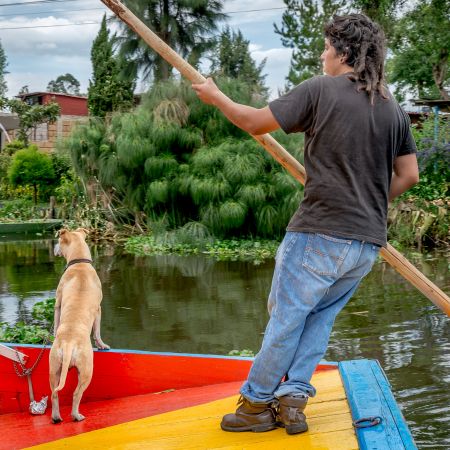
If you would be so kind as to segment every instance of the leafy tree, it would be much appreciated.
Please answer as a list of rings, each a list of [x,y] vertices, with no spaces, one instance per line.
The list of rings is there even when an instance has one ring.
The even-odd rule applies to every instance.
[[[29,92],[29,86],[27,85],[25,85],[21,87],[19,91],[19,95],[26,94],[30,93]]]
[[[320,57],[324,47],[323,26],[332,16],[338,12],[342,12],[345,4],[344,0],[323,0],[323,3],[316,0],[283,0],[287,7],[282,17],[282,24],[280,29],[275,23],[275,32],[281,36],[282,45],[293,49],[290,69],[287,78],[289,88],[298,84],[304,80],[322,73],[322,68]]]
[[[106,114],[113,111],[129,108],[133,102],[134,83],[123,79],[120,74],[122,66],[120,61],[113,53],[113,40],[109,35],[109,31],[106,24],[106,14],[103,18],[100,30],[93,44],[91,51],[91,58],[93,69],[93,78],[89,81],[88,98],[88,106],[91,115],[104,118]]]
[[[0,97],[5,97],[7,89],[7,86],[5,78],[5,74],[7,74],[6,68],[8,64],[7,62],[7,58],[1,42],[0,43]]]
[[[25,149],[20,150],[15,153],[10,167],[8,171],[8,177],[10,182],[13,186],[24,185],[32,186],[34,191],[34,203],[37,204],[37,199],[38,187],[42,187],[47,185],[53,183],[55,179],[55,175],[52,163],[50,157],[44,153],[40,152],[34,144]]]
[[[28,144],[30,131],[39,124],[47,123],[48,124],[56,121],[60,113],[60,106],[54,102],[42,105],[30,105],[23,101],[18,99],[4,99],[0,99],[0,107],[5,107],[13,113],[17,114],[19,118],[19,122],[18,139],[23,142],[26,147]]]
[[[51,92],[78,95],[80,95],[80,83],[71,73],[66,73],[65,75],[61,75],[56,78],[56,80],[51,80],[48,84],[47,91]]]
[[[203,54],[214,46],[214,41],[209,37],[216,31],[218,21],[224,20],[226,16],[222,12],[222,2],[218,0],[197,0],[193,1],[179,0],[124,0],[123,3],[128,7],[161,39],[195,66]],[[134,77],[138,72],[142,71],[144,79],[149,79],[152,75],[155,80],[167,80],[171,75],[172,67],[156,53],[132,30],[121,21],[116,19],[122,33],[118,40],[120,47],[120,53],[129,63],[126,67],[127,77]]]
[[[396,16],[399,12],[399,8],[405,3],[405,0],[352,0],[352,7],[365,14],[380,25],[388,38],[392,35],[396,21]]]
[[[405,15],[397,24],[394,38],[392,43],[393,57],[390,63],[390,81],[422,98],[427,97],[449,100],[448,90],[450,75],[448,68],[448,63],[450,48],[450,3],[445,0],[426,0],[418,3],[416,7]]]
[[[261,75],[267,59],[265,59],[257,66],[250,54],[249,47],[249,41],[244,38],[240,30],[232,32],[228,26],[222,32],[219,37],[216,47],[213,51],[211,71],[215,75],[237,78],[248,83],[252,86],[256,86],[258,91],[266,92],[267,88],[264,85],[264,81],[265,75]]]

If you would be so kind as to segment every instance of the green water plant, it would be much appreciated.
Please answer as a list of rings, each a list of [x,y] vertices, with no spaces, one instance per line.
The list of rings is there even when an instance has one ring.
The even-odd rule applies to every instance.
[[[55,298],[51,298],[35,303],[32,309],[32,313],[31,314],[33,318],[36,322],[45,326],[49,326],[53,323],[54,317],[54,308],[56,300]]]
[[[0,322],[0,342],[22,343],[31,344],[42,344],[51,341],[53,334],[53,330],[51,329],[53,321],[55,298],[52,298],[36,303],[33,307],[31,314],[33,319],[29,324],[21,321],[15,324],[10,324],[6,322]]]
[[[230,356],[234,356],[251,357],[255,357],[255,353],[251,350],[249,349],[238,350],[234,349],[235,350],[231,350],[228,354]]]
[[[174,240],[162,239],[152,235],[148,236],[135,236],[128,239],[125,244],[125,249],[129,252],[136,255],[142,255],[175,254],[181,255],[200,254],[219,260],[238,261],[249,261],[256,265],[274,257],[279,244],[279,242],[271,240],[257,240],[253,239],[249,240],[238,239],[232,240],[213,240],[209,237],[205,237],[200,239],[182,242]]]
[[[38,325],[30,325],[23,322],[19,322],[14,325],[9,324],[3,321],[0,325],[0,342],[22,343],[33,344],[43,344],[48,339],[48,331]]]

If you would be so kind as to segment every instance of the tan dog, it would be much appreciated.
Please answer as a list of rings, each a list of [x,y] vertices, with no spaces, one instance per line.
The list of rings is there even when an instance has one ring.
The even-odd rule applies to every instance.
[[[60,230],[58,243],[55,247],[55,255],[64,257],[68,263],[57,287],[54,320],[55,338],[49,355],[50,377],[50,385],[52,392],[52,423],[58,423],[62,421],[59,409],[58,393],[64,386],[69,368],[76,367],[78,371],[78,384],[73,395],[72,414],[73,421],[82,421],[85,417],[79,413],[79,406],[83,393],[91,381],[93,370],[93,351],[90,338],[91,331],[94,330],[94,339],[99,349],[110,349],[101,339],[100,332],[102,290],[100,281],[92,264],[90,251],[85,241],[88,231],[82,228],[71,232],[65,229]]]

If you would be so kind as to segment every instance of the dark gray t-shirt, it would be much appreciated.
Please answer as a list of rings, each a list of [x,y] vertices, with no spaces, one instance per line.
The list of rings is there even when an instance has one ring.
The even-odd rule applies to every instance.
[[[376,94],[373,106],[366,91],[357,91],[356,84],[344,74],[336,77],[320,76],[312,78],[300,84],[287,94],[271,102],[269,107],[280,126],[286,133],[305,132],[304,162],[307,175],[304,198],[299,208],[288,224],[287,230],[329,234],[373,243],[384,246],[387,238],[387,218],[388,196],[393,170],[393,162],[396,157],[416,152],[416,146],[409,127],[409,118],[390,94],[387,100]]]

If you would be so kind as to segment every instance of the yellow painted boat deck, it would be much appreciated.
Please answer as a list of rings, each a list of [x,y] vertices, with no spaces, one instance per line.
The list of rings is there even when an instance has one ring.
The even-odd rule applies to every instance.
[[[157,450],[174,449],[299,449],[306,450],[311,449],[350,450],[359,448],[353,426],[349,407],[338,369],[315,373],[312,383],[318,390],[317,396],[311,399],[306,410],[309,432],[291,436],[287,435],[283,428],[263,433],[242,432],[238,433],[223,432],[220,428],[220,422],[223,415],[235,411],[238,395],[207,403],[117,425],[32,447],[34,449],[75,449],[79,450],[110,449],[153,449]]]

